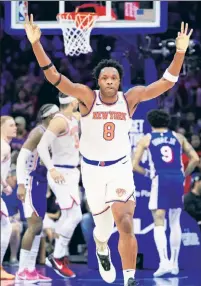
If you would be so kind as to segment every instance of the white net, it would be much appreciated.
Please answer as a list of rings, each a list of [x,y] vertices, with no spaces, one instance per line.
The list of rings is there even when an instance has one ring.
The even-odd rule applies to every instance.
[[[73,55],[78,56],[81,54],[86,54],[93,51],[90,45],[90,35],[96,21],[98,17],[96,14],[88,13],[65,13],[63,14],[59,14],[57,18],[58,20],[63,33],[65,52],[66,55],[75,56]]]

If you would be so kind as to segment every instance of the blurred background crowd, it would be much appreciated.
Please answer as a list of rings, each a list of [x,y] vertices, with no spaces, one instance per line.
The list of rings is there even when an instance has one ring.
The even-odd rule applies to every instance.
[[[140,36],[135,37],[136,46],[124,41],[120,43],[121,39],[117,37],[93,36],[90,41],[94,52],[80,57],[65,57],[63,49],[63,40],[61,36],[42,36],[41,42],[58,70],[72,80],[96,88],[91,73],[92,69],[101,59],[114,57],[120,60],[127,72],[126,77],[131,80],[126,85],[143,84],[144,78],[143,59],[147,56],[154,58],[159,78],[171,61],[174,47],[171,51],[171,45],[165,39],[174,39],[179,29],[181,20],[188,22],[190,27],[194,29],[193,35],[194,45],[187,56],[185,64],[178,82],[170,91],[160,97],[158,104],[172,115],[172,125],[175,130],[186,136],[201,158],[201,44],[201,5],[197,2],[183,2],[184,7],[183,12],[179,11],[178,2],[170,2],[168,16],[168,31],[162,34],[154,35],[144,38]],[[57,90],[46,81],[36,61],[30,45],[26,37],[17,35],[11,36],[4,32],[4,5],[1,1],[0,9],[1,72],[0,79],[1,109],[1,115],[10,115],[14,117],[17,125],[17,137],[11,142],[12,152],[12,164],[9,179],[9,183],[15,191],[10,197],[4,197],[7,205],[13,226],[13,233],[6,259],[11,264],[17,263],[17,255],[22,234],[26,227],[26,223],[23,217],[22,207],[16,196],[17,187],[15,170],[18,153],[31,129],[35,126],[37,119],[37,111],[43,103],[57,103]],[[93,223],[82,191],[83,221],[76,230],[70,245],[70,252],[73,261],[73,254],[80,254],[79,260],[86,261],[87,251],[86,245],[93,225]],[[51,252],[54,241],[54,224],[58,220],[60,213],[51,190],[47,191],[48,207],[44,229],[44,237],[41,243],[41,250],[38,258],[40,263],[44,263],[46,252]],[[201,194],[199,195],[197,210],[194,216],[197,221],[201,221]],[[186,179],[185,193],[191,192],[191,177]],[[187,156],[183,154],[184,166],[188,163]],[[194,171],[196,175],[201,172],[201,165]],[[35,5],[36,14],[40,13],[39,8]],[[154,53],[153,50],[160,50],[162,53]],[[148,50],[143,47],[149,42]]]

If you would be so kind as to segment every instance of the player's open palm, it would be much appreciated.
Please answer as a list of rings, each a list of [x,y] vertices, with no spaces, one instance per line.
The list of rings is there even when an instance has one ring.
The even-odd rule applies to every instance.
[[[38,41],[39,41],[40,37],[41,37],[41,33],[40,28],[36,25],[34,24],[33,20],[33,16],[31,13],[30,18],[29,18],[28,14],[25,19],[25,25],[24,25],[27,36],[29,40],[32,45]]]
[[[188,34],[188,23],[184,24],[184,22],[181,23],[181,29],[179,33],[178,31],[178,37],[176,39],[176,45],[177,51],[183,52],[185,53],[189,45],[190,38],[193,32],[193,30],[192,28]]]

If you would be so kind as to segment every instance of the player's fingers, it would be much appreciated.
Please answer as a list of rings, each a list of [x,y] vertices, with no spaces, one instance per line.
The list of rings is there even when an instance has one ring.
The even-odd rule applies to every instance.
[[[177,34],[178,38],[179,37],[181,33],[179,31]]]
[[[33,27],[34,24],[33,19],[33,14],[31,14],[30,17],[30,23]]]
[[[183,35],[184,31],[184,22],[182,22],[181,25],[181,32]]]
[[[25,24],[29,24],[29,16],[27,14],[25,17]]]
[[[184,34],[186,34],[187,36],[188,28],[188,23],[186,23],[185,26]]]
[[[193,32],[193,29],[191,29],[188,35],[189,39],[190,38]]]

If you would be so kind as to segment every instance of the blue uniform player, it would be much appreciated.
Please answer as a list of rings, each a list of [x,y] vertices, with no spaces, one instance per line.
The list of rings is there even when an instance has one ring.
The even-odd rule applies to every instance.
[[[39,282],[51,282],[51,279],[42,275],[36,271],[35,266],[39,248],[44,217],[46,212],[46,195],[48,183],[47,182],[47,170],[40,159],[37,151],[37,147],[45,131],[54,115],[58,112],[59,108],[55,105],[51,104],[45,104],[39,109],[40,124],[35,127],[30,133],[27,139],[21,149],[17,161],[17,166],[16,170],[18,187],[17,194],[18,198],[23,202],[24,211],[26,219],[27,219],[28,227],[22,239],[19,262],[19,269],[16,275],[16,282],[36,283]]]
[[[153,110],[148,113],[148,120],[152,128],[152,132],[144,136],[139,142],[133,160],[133,167],[135,171],[151,178],[152,179],[152,183],[150,195],[149,208],[152,213],[154,221],[154,238],[159,255],[160,261],[159,269],[154,274],[155,278],[169,272],[175,275],[179,274],[178,262],[181,240],[181,235],[180,218],[181,210],[183,205],[182,198],[184,191],[184,177],[191,173],[199,162],[199,157],[193,148],[184,136],[168,129],[170,119],[169,114],[161,110]],[[168,259],[167,250],[167,238],[165,232],[165,219],[166,211],[169,211],[170,238],[171,256],[170,260]],[[139,166],[144,150],[147,150],[149,158],[150,169],[145,169]],[[187,154],[190,160],[186,170],[184,173],[181,155],[182,155],[183,151]]]

